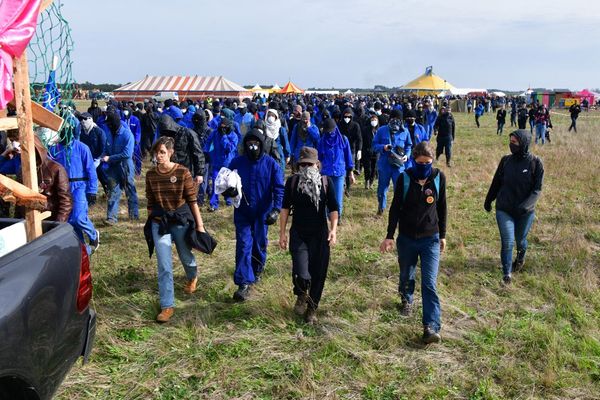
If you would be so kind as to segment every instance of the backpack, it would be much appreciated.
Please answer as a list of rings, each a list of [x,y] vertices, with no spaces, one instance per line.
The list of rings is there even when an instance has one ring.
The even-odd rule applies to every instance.
[[[402,172],[403,180],[403,195],[402,199],[403,203],[404,204],[410,185],[410,177],[405,170]],[[434,186],[436,191],[436,195],[439,194],[440,180],[440,172],[438,172],[438,173],[434,179]]]

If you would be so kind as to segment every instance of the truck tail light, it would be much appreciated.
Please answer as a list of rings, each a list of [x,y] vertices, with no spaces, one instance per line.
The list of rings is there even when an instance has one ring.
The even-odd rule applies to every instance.
[[[87,308],[92,297],[92,293],[93,289],[89,257],[85,246],[81,243],[81,265],[80,272],[79,285],[77,293],[77,309],[80,314]]]

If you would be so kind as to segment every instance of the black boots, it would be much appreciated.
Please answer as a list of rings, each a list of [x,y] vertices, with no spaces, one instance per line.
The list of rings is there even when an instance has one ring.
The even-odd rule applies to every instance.
[[[242,302],[247,301],[250,295],[250,286],[248,285],[241,285],[237,288],[239,289],[234,293],[233,298],[235,300],[239,302]]]
[[[439,333],[435,332],[432,327],[426,326],[425,325],[422,339],[425,344],[428,344],[437,343],[441,341],[441,337]]]
[[[512,266],[512,271],[515,272],[519,272],[523,270],[525,257],[525,252],[526,251],[522,250],[521,251],[517,251],[517,255],[515,261],[513,261]]]

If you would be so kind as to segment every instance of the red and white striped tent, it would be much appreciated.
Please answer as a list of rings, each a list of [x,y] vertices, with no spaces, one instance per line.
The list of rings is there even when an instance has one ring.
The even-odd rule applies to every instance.
[[[136,101],[150,98],[160,92],[176,92],[180,100],[188,99],[197,100],[202,100],[208,97],[217,98],[236,98],[241,100],[245,98],[252,98],[253,93],[239,85],[221,76],[147,76],[139,81],[131,83],[114,90],[115,100],[128,100]]]

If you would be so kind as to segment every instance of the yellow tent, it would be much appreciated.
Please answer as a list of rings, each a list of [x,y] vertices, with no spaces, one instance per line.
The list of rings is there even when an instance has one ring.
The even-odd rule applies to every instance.
[[[430,94],[438,94],[442,91],[455,88],[454,86],[442,78],[436,75],[432,71],[432,67],[427,67],[424,74],[402,86],[399,90],[415,92],[420,96]]]

